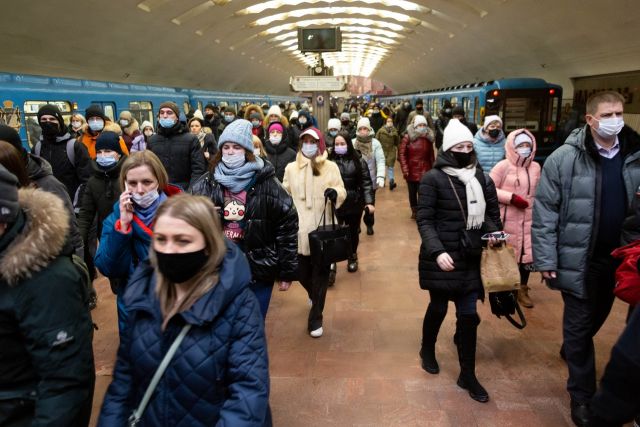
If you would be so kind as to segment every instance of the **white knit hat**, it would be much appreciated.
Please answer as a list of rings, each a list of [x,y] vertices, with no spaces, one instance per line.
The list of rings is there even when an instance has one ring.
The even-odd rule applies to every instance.
[[[288,118],[293,119],[297,119],[298,117],[298,113],[295,109],[293,112],[292,110],[290,117]]]
[[[277,105],[272,105],[269,109],[267,115],[267,116],[276,115],[280,117],[282,114],[280,107]]]
[[[369,119],[367,117],[363,117],[361,118],[360,118],[357,124],[357,129],[364,127],[371,129],[371,127]]]
[[[473,136],[470,130],[463,124],[457,119],[450,119],[448,124],[444,131],[443,140],[442,150],[447,151],[454,146],[459,143],[466,142],[473,142]]]
[[[144,120],[140,128],[143,130],[147,127],[149,127],[153,130],[154,128],[151,122]]]
[[[427,125],[427,119],[422,115],[418,114],[414,117],[413,122],[413,126],[415,127],[421,124]]]
[[[525,132],[520,132],[514,139],[514,147],[518,148],[517,147],[521,144],[526,143],[533,145],[533,142],[530,136]]]
[[[201,120],[205,120],[204,119],[202,112],[198,109],[194,111],[193,118],[197,118]]]
[[[496,121],[500,123],[502,125],[503,122],[501,118],[497,115],[489,115],[491,116],[486,116],[484,120],[483,129],[486,129],[489,124]]]
[[[341,123],[339,119],[333,118],[328,120],[328,129],[340,129],[341,127]]]

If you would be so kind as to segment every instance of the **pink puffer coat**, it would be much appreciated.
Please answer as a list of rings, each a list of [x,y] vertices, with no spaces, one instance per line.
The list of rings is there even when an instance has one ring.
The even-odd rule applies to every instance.
[[[527,263],[533,263],[531,234],[532,214],[536,188],[540,179],[541,169],[540,164],[533,160],[536,152],[536,144],[534,136],[525,129],[519,129],[509,133],[505,146],[506,158],[495,165],[491,171],[490,175],[496,186],[505,233],[511,234],[507,242],[514,247],[518,262]],[[515,136],[524,132],[528,134],[533,143],[531,156],[525,158],[520,157],[515,150],[514,143]],[[529,205],[526,209],[520,209],[510,204],[513,193],[528,201]]]

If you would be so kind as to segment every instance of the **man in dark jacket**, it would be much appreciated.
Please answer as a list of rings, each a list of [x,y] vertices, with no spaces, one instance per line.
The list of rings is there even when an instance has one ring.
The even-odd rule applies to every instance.
[[[606,320],[614,301],[615,270],[618,263],[609,255],[614,248],[640,238],[640,225],[633,208],[638,202],[636,192],[640,185],[640,136],[623,122],[624,98],[616,92],[603,92],[593,95],[587,102],[586,126],[573,131],[565,143],[548,157],[544,165],[534,204],[532,232],[534,263],[550,287],[561,291],[564,303],[562,356],[566,358],[569,371],[567,389],[571,397],[571,412],[574,423],[579,426],[587,425],[589,414],[588,402],[596,392],[594,336]]]
[[[81,200],[82,185],[86,183],[91,173],[89,153],[84,145],[72,138],[68,131],[61,113],[57,106],[50,104],[46,104],[39,109],[37,117],[42,131],[41,139],[34,149],[35,153],[49,162],[52,168],[55,177],[64,184],[75,208],[78,207]]]
[[[406,127],[409,122],[408,121],[409,114],[410,114],[412,109],[409,100],[404,100],[396,113],[394,123],[395,126],[398,131],[399,135],[401,135],[406,131]]]
[[[158,156],[167,171],[170,183],[177,185],[185,190],[206,172],[205,160],[197,137],[189,132],[184,125],[178,121],[179,109],[174,102],[165,102],[160,105],[158,120],[158,133],[149,138],[148,149]]]
[[[17,189],[17,179],[0,165],[0,347],[3,351],[0,366],[0,425],[9,426],[39,425],[44,426],[87,426],[90,420],[95,374],[92,347],[93,326],[86,304],[88,296],[80,273],[71,260],[71,247],[65,244],[68,228],[68,214],[59,198],[54,195],[38,189]]]

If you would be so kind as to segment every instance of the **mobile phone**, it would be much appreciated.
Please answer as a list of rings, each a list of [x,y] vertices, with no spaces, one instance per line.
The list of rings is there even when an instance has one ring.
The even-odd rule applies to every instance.
[[[506,240],[510,235],[502,231],[498,232],[496,232],[484,234],[481,238],[483,240],[488,240],[492,238],[499,240]]]
[[[133,211],[133,204],[131,196],[131,193],[128,187],[128,185],[125,180],[125,192],[129,193],[129,201],[125,203],[125,208],[131,211]]]

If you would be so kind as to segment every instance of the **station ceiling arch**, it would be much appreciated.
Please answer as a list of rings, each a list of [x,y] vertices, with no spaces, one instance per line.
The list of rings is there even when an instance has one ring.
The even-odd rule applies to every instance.
[[[589,0],[356,0],[157,0],[81,1],[59,0],[55,2],[29,1],[3,2],[0,31],[3,39],[2,71],[64,76],[243,92],[288,93],[288,76],[306,74],[306,66],[314,64],[314,58],[297,51],[297,27],[340,25],[343,32],[344,52],[325,54],[325,61],[338,74],[367,76],[383,82],[398,92],[405,92],[498,78],[523,76],[540,77],[566,86],[570,77],[640,69],[640,11],[636,0],[609,2]]]

